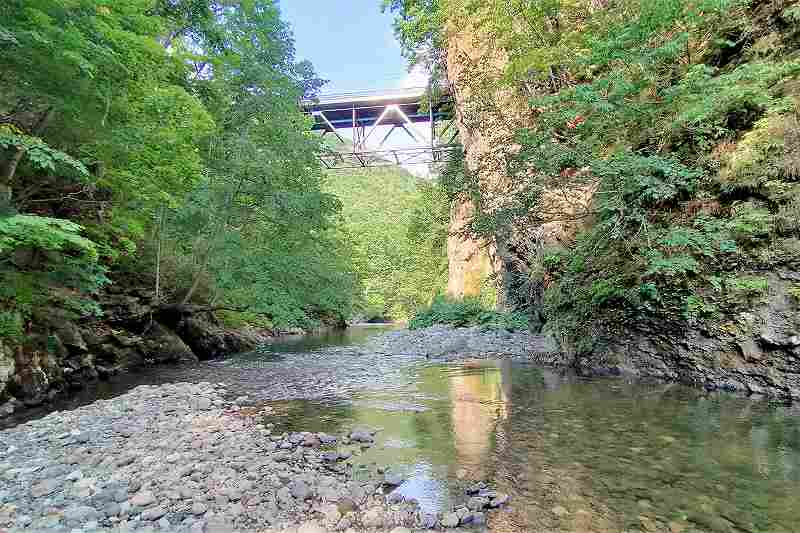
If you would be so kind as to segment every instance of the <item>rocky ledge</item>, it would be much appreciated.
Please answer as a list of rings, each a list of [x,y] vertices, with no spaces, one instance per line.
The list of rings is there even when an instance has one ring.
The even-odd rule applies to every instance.
[[[88,382],[137,368],[166,363],[190,363],[254,349],[270,339],[272,332],[249,328],[229,330],[221,326],[210,312],[203,312],[196,306],[159,306],[146,289],[133,289],[126,292],[112,292],[98,296],[98,304],[103,311],[103,317],[79,319],[63,309],[54,308],[32,319],[32,330],[21,345],[13,347],[0,341],[0,418],[10,415],[22,405],[35,406],[53,399],[58,395],[81,389]]]
[[[0,531],[73,532],[108,531],[262,532],[389,531],[396,533],[436,527],[482,526],[486,519],[485,510],[505,505],[508,498],[480,484],[472,488],[463,506],[442,515],[425,515],[414,500],[406,501],[391,489],[403,479],[385,470],[353,468],[348,459],[373,443],[373,432],[361,429],[340,437],[319,433],[272,434],[268,408],[238,407],[248,401],[240,397],[232,406],[225,401],[226,385],[203,382],[138,387],[126,394],[66,412],[57,412],[0,433]]]

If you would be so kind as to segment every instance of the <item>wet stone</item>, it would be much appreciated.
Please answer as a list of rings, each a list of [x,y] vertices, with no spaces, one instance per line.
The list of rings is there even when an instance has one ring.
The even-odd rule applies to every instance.
[[[442,516],[441,525],[446,528],[454,528],[458,526],[461,520],[458,514],[454,512],[446,513]]]
[[[350,440],[361,443],[373,443],[374,439],[373,435],[369,432],[365,430],[357,430],[352,432],[349,436]]]
[[[56,479],[49,479],[38,483],[32,486],[30,492],[32,497],[37,498],[49,495],[53,493],[61,487],[61,482]]]
[[[403,478],[400,474],[388,472],[384,476],[384,484],[391,486],[400,486],[403,482]]]
[[[304,500],[310,497],[312,493],[311,488],[304,481],[300,480],[295,480],[289,483],[288,488],[292,496],[300,500]]]
[[[511,498],[506,494],[499,494],[491,500],[489,506],[492,508],[496,508],[507,505]]]

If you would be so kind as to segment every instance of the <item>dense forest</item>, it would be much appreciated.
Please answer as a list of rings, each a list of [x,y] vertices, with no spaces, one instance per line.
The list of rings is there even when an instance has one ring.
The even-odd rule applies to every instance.
[[[1,112],[5,209],[17,212],[1,221],[3,272],[3,336],[19,334],[38,307],[56,304],[81,313],[94,311],[90,296],[109,282],[143,274],[154,278],[159,262],[159,296],[166,301],[188,302],[202,300],[247,308],[283,323],[295,323],[314,316],[347,315],[355,279],[349,258],[333,227],[341,202],[322,190],[323,175],[315,159],[318,142],[307,133],[297,100],[322,86],[308,63],[295,63],[292,39],[272,2],[130,2],[112,6],[100,1],[44,1],[3,3]]]
[[[396,31],[410,59],[450,82],[460,99],[461,123],[479,132],[494,108],[515,105],[518,118],[508,148],[493,175],[475,163],[447,184],[453,192],[478,207],[470,222],[471,233],[511,252],[506,260],[508,301],[537,315],[535,323],[557,337],[575,365],[612,370],[637,367],[647,373],[710,382],[754,391],[797,392],[798,384],[782,373],[800,353],[797,308],[800,294],[800,3],[787,0],[555,0],[549,1],[387,0],[383,7],[396,15]],[[542,238],[542,227],[557,226],[554,238]],[[455,79],[456,66],[469,75]]]
[[[296,60],[292,34],[273,0],[138,0],[114,3],[103,0],[13,0],[0,4],[0,316],[1,383],[11,378],[21,396],[37,396],[66,379],[63,371],[91,375],[149,361],[184,357],[190,349],[202,358],[253,346],[224,331],[243,327],[268,332],[340,323],[359,318],[404,318],[429,300],[447,274],[444,246],[448,206],[436,184],[420,182],[403,170],[325,174],[318,159],[323,140],[310,132],[311,119],[301,112],[299,100],[314,97],[324,84],[309,63]],[[374,200],[379,189],[385,205]]]
[[[401,167],[386,166],[372,168],[331,171],[324,187],[342,201],[342,229],[352,246],[353,265],[362,291],[356,298],[357,315],[367,320],[384,319],[406,319],[431,302],[432,296],[444,292],[447,284],[447,258],[446,245],[449,217],[449,200],[443,187],[430,178],[417,178]]]

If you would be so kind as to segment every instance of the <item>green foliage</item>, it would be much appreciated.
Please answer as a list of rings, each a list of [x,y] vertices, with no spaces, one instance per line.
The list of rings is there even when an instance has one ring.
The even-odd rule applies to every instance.
[[[96,261],[97,255],[94,243],[80,236],[81,226],[73,222],[43,217],[24,215],[15,215],[15,216],[0,218],[0,255],[8,256],[17,249],[25,248],[38,249],[45,251],[72,252],[85,256],[90,260]]]
[[[700,266],[698,262],[694,257],[686,255],[678,255],[670,257],[665,257],[656,251],[650,260],[648,270],[645,271],[644,276],[680,277],[698,272]]]
[[[46,144],[42,139],[26,135],[10,125],[0,124],[0,151],[12,148],[18,150],[24,150],[26,159],[37,169],[47,171],[56,171],[57,166],[73,170],[81,176],[87,176],[88,172],[85,166],[79,161],[65,153],[55,149]]]
[[[100,308],[89,298],[108,282],[105,274],[106,270],[98,262],[98,256],[95,244],[80,235],[81,226],[70,221],[29,215],[16,215],[0,218],[0,275],[4,281],[0,289],[0,339],[19,341],[23,332],[23,323],[30,319],[36,309],[49,305],[56,305],[73,312],[75,316],[97,315]]]
[[[358,311],[368,319],[377,318],[407,319],[416,309],[428,304],[434,295],[444,290],[447,280],[446,240],[449,217],[448,201],[440,187],[416,178],[401,168],[386,167],[360,170],[330,172],[324,186],[342,201],[342,230],[351,242],[355,270],[360,281],[357,299]]]
[[[700,296],[691,295],[686,298],[684,312],[684,318],[688,321],[694,323],[701,319],[713,318],[717,316],[719,311],[716,305],[708,302]]]
[[[609,279],[598,279],[593,281],[590,290],[591,303],[595,306],[601,306],[608,303],[612,303],[616,300],[624,297],[626,292],[624,287],[618,282],[621,280]]]
[[[545,280],[543,303],[548,329],[591,351],[595,328],[611,333],[625,324],[713,321],[759,303],[768,289],[765,278],[743,274],[797,263],[799,138],[797,119],[800,71],[795,2],[766,4],[739,0],[626,0],[589,7],[590,2],[518,2],[451,0],[434,3],[392,2],[406,45],[423,49],[435,45],[429,34],[446,41],[448,29],[480,28],[479,37],[503,48],[509,59],[505,82],[509,89],[530,94],[532,126],[517,133],[518,150],[505,169],[516,186],[512,197],[499,197],[467,175],[448,181],[450,196],[466,195],[478,206],[492,206],[476,215],[471,226],[484,236],[533,233],[538,225],[570,219],[557,200],[593,192],[590,221],[564,250],[548,250],[531,271]],[[472,87],[469,105],[462,106],[464,114],[496,103],[495,88]],[[423,24],[440,24],[435,33],[412,31]]]
[[[742,277],[734,277],[726,280],[726,286],[733,294],[742,296],[748,300],[766,295],[769,290],[769,284],[767,279],[762,277],[748,276]]]
[[[81,313],[92,311],[83,304],[101,284],[104,269],[112,269],[115,279],[154,286],[156,265],[162,274],[160,295],[164,300],[227,304],[243,308],[277,326],[310,325],[322,320],[340,320],[352,313],[358,280],[352,262],[352,243],[337,226],[341,204],[323,188],[324,177],[317,158],[320,142],[308,133],[309,120],[296,105],[300,98],[313,95],[322,84],[308,63],[295,60],[293,37],[274,0],[237,0],[221,3],[208,0],[131,0],[112,5],[105,0],[11,0],[0,3],[0,169],[18,153],[24,156],[9,179],[15,211],[52,216],[13,218],[3,226],[4,292],[0,311],[14,314],[3,323],[17,324],[42,305],[60,305]],[[33,265],[17,261],[32,250],[41,251]]]
[[[526,314],[520,312],[502,313],[486,308],[479,299],[471,298],[456,301],[447,299],[438,295],[432,302],[430,306],[417,312],[409,322],[409,329],[419,329],[441,324],[457,327],[480,326],[487,329],[503,329],[509,331],[525,330],[529,328],[529,320]]]

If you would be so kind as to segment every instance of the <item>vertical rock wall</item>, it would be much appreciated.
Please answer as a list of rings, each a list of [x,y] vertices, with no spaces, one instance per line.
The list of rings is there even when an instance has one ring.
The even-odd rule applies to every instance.
[[[466,297],[476,297],[480,295],[484,286],[495,270],[487,247],[488,243],[484,243],[461,234],[470,217],[474,211],[474,205],[468,200],[455,202],[451,210],[451,218],[447,243],[448,257],[448,282],[447,295],[452,298],[459,299]]]
[[[507,157],[515,151],[514,135],[517,129],[530,123],[531,118],[526,99],[501,81],[508,59],[492,38],[468,19],[460,18],[451,22],[447,30],[447,73],[456,103],[456,117],[461,141],[465,150],[466,170],[478,178],[482,201],[481,209],[488,211],[502,203],[503,199],[514,192],[514,183],[505,173]],[[457,235],[476,207],[469,199],[463,199],[453,207],[448,245],[449,267],[448,295],[456,297],[478,294],[489,276],[496,275],[498,306],[504,307],[507,273],[513,261],[504,237],[498,235],[490,242],[482,242]]]
[[[464,147],[466,168],[477,180],[481,205],[475,206],[468,199],[453,208],[448,246],[450,283],[448,287],[450,296],[474,295],[476,283],[484,282],[491,273],[495,275],[499,308],[523,304],[534,311],[540,306],[544,287],[542,283],[532,283],[531,276],[546,246],[570,246],[577,229],[588,220],[581,216],[589,211],[595,187],[591,185],[577,189],[552,190],[542,196],[539,212],[531,213],[530,220],[518,220],[496,232],[491,242],[478,242],[455,235],[477,206],[485,213],[491,213],[510,203],[519,192],[520,182],[508,173],[508,162],[521,148],[514,137],[519,130],[534,125],[534,116],[528,101],[529,95],[506,81],[505,74],[509,59],[496,38],[485,30],[473,15],[452,13],[452,19],[447,28],[447,73],[456,103],[456,116],[461,140]]]

